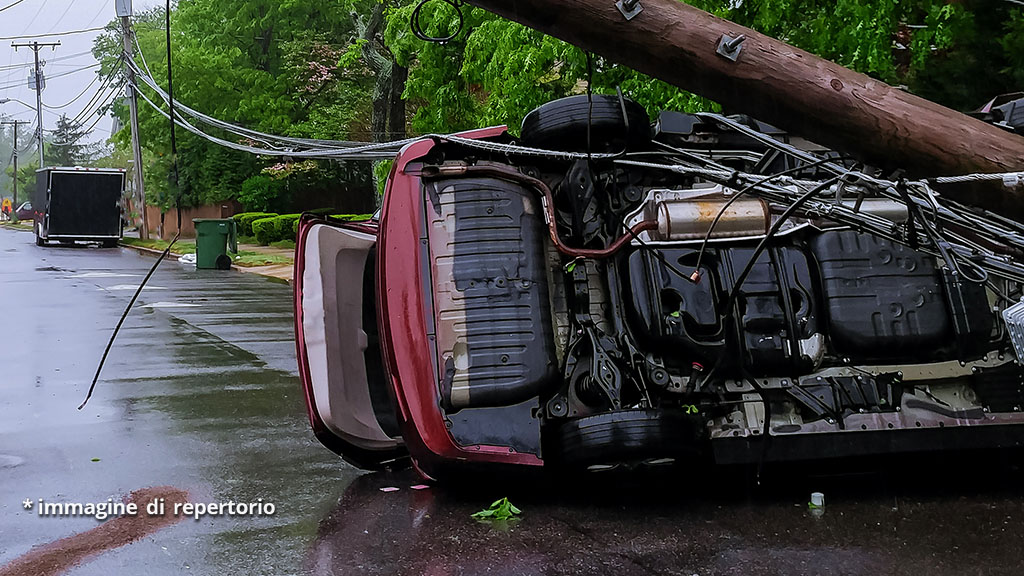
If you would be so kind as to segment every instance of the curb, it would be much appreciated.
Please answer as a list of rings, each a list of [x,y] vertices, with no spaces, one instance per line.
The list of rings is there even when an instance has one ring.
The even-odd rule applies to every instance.
[[[119,243],[118,247],[130,249],[142,253],[155,256],[160,256],[164,251],[138,246],[130,245]],[[174,257],[176,261],[182,255],[172,252],[168,253],[168,257]]]
[[[231,270],[241,273],[254,274],[284,282],[289,285],[293,285],[293,280],[272,275],[266,274],[251,270],[250,267],[243,267],[232,264]],[[159,257],[164,251],[138,246],[130,245],[119,243],[118,247],[134,250],[143,254]],[[173,257],[177,260],[182,255],[172,252],[168,253],[168,258]]]

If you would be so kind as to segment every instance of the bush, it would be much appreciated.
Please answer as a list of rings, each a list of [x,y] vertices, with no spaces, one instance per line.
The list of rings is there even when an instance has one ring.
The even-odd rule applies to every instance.
[[[270,242],[275,241],[276,229],[274,221],[277,216],[271,216],[254,220],[251,224],[254,236],[259,244],[268,246]]]
[[[261,245],[268,245],[272,243],[286,240],[295,241],[295,226],[300,216],[299,214],[287,214],[285,215],[274,215],[254,220],[251,225],[256,239]]]
[[[341,221],[361,221],[370,220],[374,214],[333,214],[328,217],[331,219]]]
[[[273,205],[280,204],[278,197],[281,191],[281,182],[273,179],[265,175],[257,174],[245,180],[241,186],[241,190],[238,195],[238,199],[247,209],[267,210],[271,209]]]
[[[325,212],[311,211],[307,213],[312,213],[324,216],[325,218],[341,221],[360,221],[372,219],[373,214],[329,214]],[[297,239],[298,223],[298,218],[292,224],[292,236],[289,238],[293,240]]]
[[[258,212],[243,212],[233,216],[237,226],[239,236],[253,236],[254,232],[252,224],[256,220],[269,217],[278,216],[274,213]]]
[[[278,216],[274,218],[275,236],[271,241],[292,240],[293,242],[296,238],[297,223],[300,216],[299,214],[289,214]]]

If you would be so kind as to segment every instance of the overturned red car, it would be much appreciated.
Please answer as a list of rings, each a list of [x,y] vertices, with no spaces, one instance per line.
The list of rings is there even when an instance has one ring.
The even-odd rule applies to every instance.
[[[643,108],[619,96],[577,96],[549,103],[526,116],[518,142],[499,126],[457,136],[427,138],[404,147],[394,163],[378,217],[365,222],[339,222],[309,215],[300,220],[296,252],[295,305],[299,368],[314,433],[325,445],[359,467],[375,468],[412,462],[423,475],[436,478],[464,466],[549,466],[585,468],[698,459],[720,463],[818,459],[871,454],[1018,446],[1024,441],[1024,381],[1017,359],[1022,352],[1024,226],[1010,219],[944,198],[935,181],[886,179],[879,171],[748,117],[662,112],[653,128]]]

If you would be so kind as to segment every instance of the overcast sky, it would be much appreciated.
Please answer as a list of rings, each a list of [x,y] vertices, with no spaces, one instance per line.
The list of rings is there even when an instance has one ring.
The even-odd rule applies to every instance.
[[[97,32],[11,40],[11,36],[40,35],[102,27],[115,18],[114,0],[23,0],[16,5],[0,12],[0,48],[0,99],[16,99],[35,107],[35,93],[28,85],[28,77],[32,69],[33,51],[23,47],[15,51],[10,44],[36,40],[41,42],[60,41],[61,45],[54,50],[47,48],[40,51],[40,58],[47,61],[44,71],[46,86],[41,97],[44,104],[43,123],[45,129],[52,131],[61,112],[73,118],[80,113],[100,87],[100,81],[96,80],[97,63],[90,52]],[[36,112],[15,101],[0,105],[0,113],[18,120],[34,121]],[[109,138],[113,120],[109,116],[98,120],[90,140],[97,141]],[[164,0],[134,0],[134,11],[139,12],[155,6],[164,4]],[[0,0],[0,9],[15,3],[18,0]],[[93,115],[82,121],[86,126],[91,125],[98,117]],[[57,110],[45,108],[68,105]]]

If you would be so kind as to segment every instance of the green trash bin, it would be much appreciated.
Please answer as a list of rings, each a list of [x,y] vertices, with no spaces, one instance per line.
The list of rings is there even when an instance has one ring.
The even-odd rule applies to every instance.
[[[234,219],[219,219],[197,218],[193,220],[196,231],[196,261],[197,269],[210,269],[227,270],[231,268],[232,258],[226,254],[228,250],[237,254],[237,237]]]

